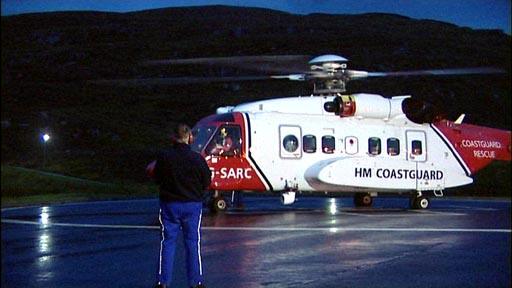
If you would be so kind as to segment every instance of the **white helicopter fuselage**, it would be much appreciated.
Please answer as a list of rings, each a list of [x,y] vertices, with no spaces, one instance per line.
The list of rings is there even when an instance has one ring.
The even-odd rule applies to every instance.
[[[251,142],[250,150],[251,156],[265,174],[273,190],[283,190],[347,192],[364,191],[395,192],[399,190],[438,190],[468,184],[472,182],[438,134],[427,124],[417,124],[407,119],[400,109],[391,109],[399,106],[405,97],[386,99],[376,95],[361,94],[356,96],[373,97],[375,107],[386,107],[378,111],[372,110],[364,116],[360,115],[342,118],[324,111],[323,106],[329,97],[307,97],[270,100],[263,104],[257,102],[236,107],[233,111],[244,112],[244,116],[250,124]],[[283,143],[288,136],[293,136],[298,140],[295,149],[288,151]],[[421,144],[421,154],[414,155],[412,149],[413,140]],[[303,136],[315,142],[316,150],[304,146]],[[378,150],[372,150],[372,140]],[[330,144],[328,139],[334,139],[334,145]],[[261,104],[266,110],[259,112]],[[394,146],[387,147],[388,142]],[[383,100],[390,103],[379,103]]]
[[[220,107],[217,114],[203,119],[194,128],[199,140],[194,149],[203,154],[212,172],[212,182],[210,189],[218,191],[268,191],[324,193],[328,192],[353,193],[394,193],[413,192],[421,195],[421,191],[436,191],[472,183],[471,175],[494,160],[510,160],[510,132],[506,131],[444,120],[429,124],[419,124],[409,120],[403,112],[402,102],[410,96],[399,96],[388,98],[372,94],[352,94],[336,98],[344,100],[343,111],[334,114],[329,108],[333,102],[333,96],[292,97],[258,101],[231,107]],[[219,137],[234,137],[229,148],[237,147],[234,153],[222,152]]]

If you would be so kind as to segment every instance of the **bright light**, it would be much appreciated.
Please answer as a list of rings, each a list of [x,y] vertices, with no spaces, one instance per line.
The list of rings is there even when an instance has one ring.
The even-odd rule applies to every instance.
[[[337,207],[336,200],[335,198],[331,198],[330,201],[329,211],[331,215],[335,215],[337,212]]]
[[[43,139],[45,143],[46,142],[49,141],[50,137],[50,135],[46,133],[43,135]]]
[[[49,213],[48,213],[50,209],[46,206],[45,206],[43,207],[42,207],[40,216],[41,220],[40,219],[41,224],[45,225],[45,226],[49,224]]]

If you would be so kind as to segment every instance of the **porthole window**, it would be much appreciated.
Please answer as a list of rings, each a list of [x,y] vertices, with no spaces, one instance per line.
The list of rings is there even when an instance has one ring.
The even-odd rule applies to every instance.
[[[298,140],[296,136],[292,135],[288,135],[283,138],[283,146],[286,151],[291,153],[296,151],[298,147]]]
[[[335,138],[332,136],[323,136],[322,139],[322,151],[325,153],[334,153],[335,147]]]
[[[379,155],[381,152],[381,142],[380,138],[376,137],[372,137],[368,139],[368,153],[371,155]]]
[[[399,139],[395,138],[388,138],[387,141],[387,151],[388,155],[393,156],[399,155],[400,152]]]
[[[307,153],[315,153],[316,151],[316,137],[313,135],[304,135],[303,138],[303,151]]]

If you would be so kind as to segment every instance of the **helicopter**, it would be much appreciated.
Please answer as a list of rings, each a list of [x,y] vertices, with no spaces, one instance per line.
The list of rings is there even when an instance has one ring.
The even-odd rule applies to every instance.
[[[299,194],[326,195],[353,195],[355,207],[370,207],[374,198],[381,194],[409,195],[411,209],[428,209],[431,196],[442,197],[445,189],[471,184],[473,175],[493,161],[511,161],[511,132],[509,131],[464,123],[464,113],[454,121],[437,116],[427,119],[419,117],[429,106],[407,95],[388,97],[367,93],[347,93],[347,82],[374,77],[386,77],[444,75],[494,74],[505,71],[488,67],[388,72],[371,72],[348,69],[348,59],[338,55],[328,54],[315,57],[308,62],[310,70],[298,73],[251,77],[209,78],[208,82],[241,80],[282,79],[314,82],[312,95],[269,99],[217,108],[216,113],[199,120],[192,130],[194,138],[191,148],[204,157],[212,173],[211,189],[213,193],[211,208],[216,211],[225,211],[229,205],[223,195],[236,191],[256,193],[280,193],[283,205],[293,204]],[[284,58],[266,57],[234,57],[147,61],[145,65],[180,64],[235,64],[246,61],[262,66],[271,66]],[[194,83],[203,80],[194,78],[181,78],[180,82]],[[295,61],[302,57],[286,56],[284,61]]]

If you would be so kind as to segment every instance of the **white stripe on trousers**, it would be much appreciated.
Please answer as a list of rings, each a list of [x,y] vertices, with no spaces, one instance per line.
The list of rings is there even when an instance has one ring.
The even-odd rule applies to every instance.
[[[159,212],[159,221],[161,226],[161,230],[162,236],[161,234],[162,239],[160,243],[159,263],[159,275],[162,275],[162,261],[163,247],[163,243],[165,239],[164,233],[165,227],[163,224],[162,219],[162,209],[160,209]]]
[[[201,235],[200,231],[201,225],[202,213],[202,209],[201,209],[199,217],[198,228],[197,227],[198,237],[198,248],[197,248],[199,264],[199,272],[201,276],[203,275],[202,266],[201,251],[200,247]]]
[[[200,244],[201,240],[201,235],[200,231],[202,218],[202,209],[200,212],[197,230],[198,234],[197,251],[198,255],[199,273],[202,277],[203,274],[202,267],[202,261]],[[162,239],[160,243],[159,264],[159,275],[163,274],[162,273],[162,261],[163,247],[163,243],[165,239],[165,233],[164,235],[165,226],[163,225],[162,218],[162,210],[160,207],[159,214],[159,220],[161,227]]]

